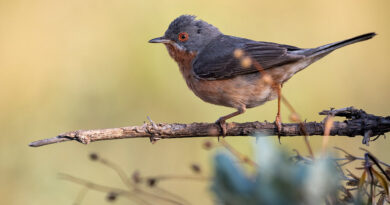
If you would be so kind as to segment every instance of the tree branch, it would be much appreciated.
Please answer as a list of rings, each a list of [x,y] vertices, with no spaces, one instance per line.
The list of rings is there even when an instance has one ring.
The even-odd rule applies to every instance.
[[[184,124],[174,123],[170,124],[162,123],[157,124],[150,120],[150,124],[145,123],[143,126],[133,126],[117,128],[100,129],[92,130],[80,130],[63,133],[53,138],[40,140],[30,143],[29,146],[36,147],[61,142],[70,141],[74,140],[84,144],[88,144],[96,141],[129,138],[150,138],[152,143],[160,139],[201,137],[216,136],[220,136],[220,128],[214,123],[198,123]],[[390,116],[384,117],[376,116],[371,114],[367,114],[365,111],[356,109],[352,107],[346,107],[348,108],[325,110],[319,113],[321,115],[329,115],[347,117],[346,121],[335,121],[330,132],[330,136],[345,136],[354,137],[358,135],[364,136],[363,143],[366,144],[369,142],[371,137],[382,135],[390,131]],[[272,122],[255,122],[237,123],[233,122],[227,124],[227,136],[254,136],[257,134],[268,136],[277,135],[278,133],[276,125]],[[304,122],[305,128],[308,135],[323,135],[325,126],[323,122]],[[299,123],[287,123],[283,125],[280,136],[298,136],[302,135]]]

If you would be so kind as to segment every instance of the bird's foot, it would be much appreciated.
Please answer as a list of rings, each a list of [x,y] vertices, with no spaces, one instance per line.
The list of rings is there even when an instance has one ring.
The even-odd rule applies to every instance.
[[[281,144],[280,137],[281,139],[282,124],[281,118],[279,113],[276,117],[275,122],[276,127],[277,125],[278,135],[278,139],[280,144]]]
[[[218,119],[215,123],[220,127],[221,131],[219,136],[218,137],[218,142],[220,137],[222,134],[223,139],[226,135],[227,131],[227,127],[225,119],[223,119],[222,117]]]

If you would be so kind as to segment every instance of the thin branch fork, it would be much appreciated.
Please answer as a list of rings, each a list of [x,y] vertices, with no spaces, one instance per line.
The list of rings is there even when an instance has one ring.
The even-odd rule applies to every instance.
[[[32,148],[60,142],[71,141],[77,141],[84,144],[88,144],[95,141],[121,139],[128,138],[149,138],[152,143],[160,139],[183,138],[220,136],[220,127],[214,123],[196,123],[186,124],[174,123],[170,124],[162,123],[154,123],[150,119],[151,123],[146,123],[141,126],[133,126],[117,128],[100,129],[92,130],[80,130],[63,133],[55,137],[36,141],[29,144]],[[346,107],[348,108],[325,110],[319,113],[321,115],[346,117],[346,121],[334,121],[329,136],[345,136],[354,137],[359,135],[363,137],[363,143],[366,144],[370,141],[371,137],[383,135],[390,131],[390,116],[384,117],[376,116],[371,114],[367,114],[365,111],[356,109],[352,107]],[[236,123],[232,122],[227,124],[227,136],[271,136],[279,134],[275,123],[257,122]],[[287,123],[283,125],[280,136],[302,136],[300,123]],[[325,128],[325,122],[305,122],[304,125],[308,135],[323,135]]]

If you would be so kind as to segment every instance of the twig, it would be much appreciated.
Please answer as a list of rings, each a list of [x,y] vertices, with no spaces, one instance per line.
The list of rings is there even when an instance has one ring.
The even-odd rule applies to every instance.
[[[244,155],[239,152],[233,147],[223,139],[220,141],[223,146],[234,155],[241,161],[250,165],[254,167],[255,167],[259,166],[252,160],[248,157]]]
[[[346,157],[345,158],[341,158],[335,159],[333,160],[339,161],[344,160],[348,160],[346,161],[351,162],[357,160],[365,160],[365,158],[363,157],[358,157],[353,155],[349,153],[345,150],[341,148],[337,147],[333,147],[336,149],[345,153],[346,155]],[[383,165],[389,168],[390,168],[390,164],[388,163],[386,163],[380,160],[376,159],[376,160],[378,163]],[[359,149],[363,149],[361,150],[368,152],[368,150],[361,148]]]
[[[74,203],[72,204],[75,205],[80,205],[82,201],[85,197],[87,193],[89,190],[87,187],[83,187],[82,189],[77,196]]]
[[[300,130],[303,136],[304,140],[304,141],[309,152],[310,157],[313,159],[314,159],[314,155],[313,151],[309,142],[308,136],[310,135],[306,129],[305,125],[302,121],[300,117],[293,107],[289,102],[284,96],[281,96],[282,102],[287,106],[291,113],[290,117],[293,122],[298,122]],[[324,130],[321,135],[326,131],[326,125],[325,128],[323,127]]]
[[[130,190],[135,188],[135,186],[126,175],[125,171],[122,170],[119,166],[112,162],[103,158],[99,158],[98,161],[115,171],[122,181],[127,187]]]
[[[86,188],[97,191],[107,193],[115,193],[120,196],[124,196],[132,200],[140,200],[140,195],[142,195],[159,200],[165,201],[170,203],[171,204],[183,205],[182,204],[182,203],[173,199],[166,197],[160,196],[156,194],[144,191],[145,190],[135,189],[131,191],[130,191],[123,189],[107,186],[98,184],[87,180],[72,176],[67,174],[62,173],[58,176],[63,179],[77,184],[82,185]]]
[[[201,176],[179,175],[159,175],[157,176],[149,177],[147,178],[152,178],[156,180],[177,180],[183,180],[200,181],[207,181],[211,179],[210,177]]]
[[[141,126],[136,126],[91,130],[81,130],[73,131],[61,134],[56,137],[37,141],[30,143],[29,146],[36,147],[61,142],[70,141],[74,140],[86,144],[97,141],[130,138],[150,138],[154,135],[162,139],[183,138],[218,136],[220,135],[219,127],[214,123],[201,123],[183,124],[175,123],[171,124],[159,123],[145,124]],[[345,121],[335,121],[329,133],[330,136],[345,136],[354,137],[358,135],[363,136],[368,130],[372,130],[372,136],[382,135],[390,130],[390,116],[386,117],[382,117],[369,114],[362,110],[358,110],[351,107],[340,109],[340,112],[333,110],[326,110],[321,112],[322,115],[328,115],[331,111],[336,116],[344,116],[349,119]],[[253,122],[239,123],[231,122],[227,127],[227,136],[256,136],[257,133],[270,136],[277,135],[278,131],[275,123],[261,122]],[[302,136],[302,129],[301,125],[303,125],[307,135],[324,135],[324,123],[312,122],[304,123],[287,123],[283,125],[280,136]]]
[[[72,176],[64,173],[60,173],[59,176],[60,178],[65,180],[70,181],[77,184],[82,185],[87,188],[97,191],[106,193],[113,192],[120,194],[126,194],[131,195],[132,193],[127,190],[103,185],[98,184],[88,181],[87,180]]]

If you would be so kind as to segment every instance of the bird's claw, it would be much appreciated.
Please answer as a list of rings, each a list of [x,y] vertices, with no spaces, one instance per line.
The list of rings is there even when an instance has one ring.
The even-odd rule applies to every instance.
[[[227,131],[226,121],[223,119],[219,118],[215,123],[220,127],[221,131],[219,136],[218,137],[218,142],[220,137],[222,134],[223,139],[226,135]]]
[[[278,139],[280,144],[281,144],[280,137],[281,139],[282,124],[281,118],[279,114],[276,116],[275,123],[276,127],[277,125],[278,135]]]

